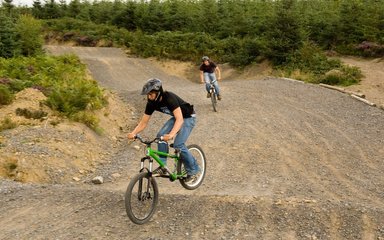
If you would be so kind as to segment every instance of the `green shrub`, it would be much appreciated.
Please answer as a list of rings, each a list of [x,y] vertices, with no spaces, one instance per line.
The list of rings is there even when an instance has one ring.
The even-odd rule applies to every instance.
[[[332,85],[340,85],[347,86],[355,84],[359,82],[362,77],[362,75],[361,71],[357,67],[343,66],[336,70],[337,71],[332,71],[326,74],[319,78],[318,82],[327,84]]]
[[[315,74],[324,74],[329,71],[335,68],[339,68],[341,65],[341,61],[333,59],[329,59],[321,49],[315,44],[311,42],[305,42],[307,43],[302,44],[304,45],[288,58],[288,63],[286,67],[287,68],[295,69],[299,69],[303,71],[307,71],[312,72]]]
[[[254,62],[258,62],[258,61],[263,58],[261,53],[265,50],[265,46],[262,39],[252,38],[242,38],[244,39],[238,38],[230,37],[219,41],[219,46],[217,47],[220,51],[220,55],[219,53],[218,56],[221,62],[227,62],[236,67],[243,67],[248,65]]]
[[[84,79],[72,79],[74,80],[65,83],[61,85],[58,84],[53,88],[46,101],[46,103],[49,107],[62,113],[68,116],[81,111],[88,110],[94,110],[102,108],[105,105],[106,101],[103,96],[102,90],[98,86],[96,82]]]
[[[6,105],[11,103],[13,99],[13,95],[7,86],[4,85],[0,83],[0,105]]]
[[[302,47],[289,57],[286,65],[280,67],[285,73],[285,75],[313,83],[323,83],[333,85],[350,85],[359,82],[362,76],[361,71],[357,68],[343,65],[340,60],[334,59],[329,59],[321,49],[315,44],[307,41]]]
[[[12,98],[12,94],[19,91],[27,87],[33,87],[42,91],[47,97],[46,103],[49,107],[70,118],[79,112],[90,110],[90,111],[102,108],[106,103],[102,90],[95,81],[88,78],[85,65],[81,63],[78,57],[74,55],[66,55],[57,57],[40,55],[36,57],[20,57],[8,59],[0,59],[0,76],[6,76],[6,84],[0,84],[0,102],[8,103]],[[19,110],[18,113],[24,116],[37,117],[43,117],[43,112],[30,112]],[[88,126],[94,128],[90,121],[86,121]]]
[[[95,115],[90,112],[84,111],[80,111],[70,116],[70,120],[71,119],[75,121],[83,123],[87,126],[93,130],[97,133],[101,135],[103,132],[103,131],[99,126],[99,120]]]
[[[17,32],[15,28],[15,24],[12,18],[7,14],[6,15],[4,11],[2,11],[0,7],[0,58],[10,58],[15,56],[18,55],[19,51],[19,44],[18,39]]]
[[[65,42],[72,41],[81,46],[105,46],[110,47],[114,46],[119,47],[129,46],[133,40],[132,33],[125,29],[112,26],[104,24],[97,24],[92,22],[71,18],[62,18],[60,19],[53,19],[45,20],[44,25],[45,39],[49,41],[50,39],[57,40],[61,42]]]
[[[36,20],[36,19],[29,15],[21,15],[19,18],[15,27],[17,31],[19,38],[20,49],[21,53],[25,56],[34,56],[42,53],[43,38],[41,34],[42,26],[40,20]]]
[[[131,51],[132,53],[142,57],[151,57],[166,58],[187,61],[196,61],[196,59],[200,59],[202,55],[208,55],[214,59],[219,59],[219,55],[217,50],[218,42],[209,35],[204,33],[186,33],[165,31],[150,35],[144,34],[139,31],[134,35],[134,39],[131,45]]]

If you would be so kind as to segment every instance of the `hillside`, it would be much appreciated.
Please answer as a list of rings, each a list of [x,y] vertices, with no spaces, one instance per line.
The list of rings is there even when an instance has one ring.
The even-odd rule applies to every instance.
[[[254,69],[243,75],[228,70],[222,83],[223,99],[218,106],[219,112],[214,113],[204,93],[203,86],[194,82],[189,65],[181,66],[174,62],[158,62],[147,59],[128,58],[120,49],[55,47],[51,46],[48,50],[55,55],[74,51],[88,66],[91,74],[104,87],[112,91],[109,111],[103,109],[105,136],[95,136],[79,125],[64,122],[57,125],[38,123],[33,127],[23,127],[1,133],[1,156],[7,156],[17,161],[30,162],[30,171],[48,166],[44,171],[49,177],[40,183],[39,178],[32,178],[33,183],[23,184],[3,179],[0,184],[0,239],[6,239],[259,239],[384,239],[384,178],[384,141],[384,111],[377,107],[371,107],[345,94],[315,85],[268,77],[268,67],[261,67],[265,73],[251,79]],[[142,149],[137,142],[128,142],[124,137],[141,115],[145,99],[138,94],[143,82],[150,77],[158,77],[164,81],[165,88],[180,95],[197,107],[198,122],[188,142],[202,145],[208,160],[208,172],[204,184],[195,191],[184,190],[179,184],[159,179],[160,205],[153,219],[147,225],[139,226],[132,224],[125,214],[123,195],[130,178],[138,170]],[[151,126],[142,134],[150,139],[166,118],[156,113],[151,121]],[[364,93],[370,101],[383,101],[379,92],[374,98],[365,86],[373,80],[368,78],[352,89]],[[383,62],[365,62],[354,59],[353,65],[363,63],[371,69],[383,70],[374,66]],[[93,185],[90,180],[96,176],[104,176],[105,184]],[[91,155],[80,155],[85,150],[97,157],[87,165]],[[80,165],[68,164],[79,155]],[[64,162],[48,163],[61,156]],[[375,84],[381,89],[382,83],[379,78]],[[366,78],[370,75],[362,68]],[[57,143],[51,148],[52,141]],[[28,92],[24,96],[34,95]]]

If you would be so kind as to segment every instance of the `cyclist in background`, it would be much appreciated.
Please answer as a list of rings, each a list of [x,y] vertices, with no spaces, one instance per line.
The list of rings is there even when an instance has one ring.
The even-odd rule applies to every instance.
[[[141,120],[132,132],[128,134],[128,139],[134,139],[137,134],[144,130],[147,126],[151,116],[154,111],[158,111],[170,115],[171,117],[158,132],[157,137],[161,137],[164,142],[174,138],[174,147],[180,150],[180,155],[184,163],[187,174],[186,182],[194,181],[200,169],[195,159],[189,151],[185,144],[194,126],[195,126],[196,116],[193,106],[185,101],[175,94],[171,92],[163,90],[161,79],[153,78],[147,81],[143,87],[141,95],[147,95],[147,102],[144,114]],[[159,141],[158,146],[158,150],[164,152],[168,152],[168,144]],[[153,171],[153,174],[164,175],[168,172],[160,167]],[[166,158],[162,157],[161,160],[166,164]]]
[[[220,69],[214,62],[210,60],[208,56],[203,56],[202,59],[202,63],[200,66],[200,82],[206,84],[207,98],[210,98],[210,82],[214,85],[218,100],[221,100],[220,89],[218,83],[218,79],[220,82],[221,78],[221,73]],[[217,73],[217,78],[216,76]]]

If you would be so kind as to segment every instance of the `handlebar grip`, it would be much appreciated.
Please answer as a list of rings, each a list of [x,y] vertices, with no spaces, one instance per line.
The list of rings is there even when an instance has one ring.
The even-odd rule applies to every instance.
[[[140,135],[138,134],[137,133],[134,137],[135,140],[138,139],[141,141],[142,141],[142,139]]]

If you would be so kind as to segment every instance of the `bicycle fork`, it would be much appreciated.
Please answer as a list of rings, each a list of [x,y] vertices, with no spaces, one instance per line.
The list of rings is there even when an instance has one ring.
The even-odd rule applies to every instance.
[[[151,191],[151,186],[152,176],[149,176],[148,179],[146,186],[143,186],[143,179],[141,179],[139,180],[138,193],[138,200],[140,201],[144,201],[148,199],[151,199],[152,197],[150,193]],[[144,169],[144,164],[145,160],[149,160],[149,171],[152,172],[153,161],[152,159],[148,157],[145,157],[141,159],[140,170],[141,173]],[[144,193],[143,191],[143,187],[145,187]]]

